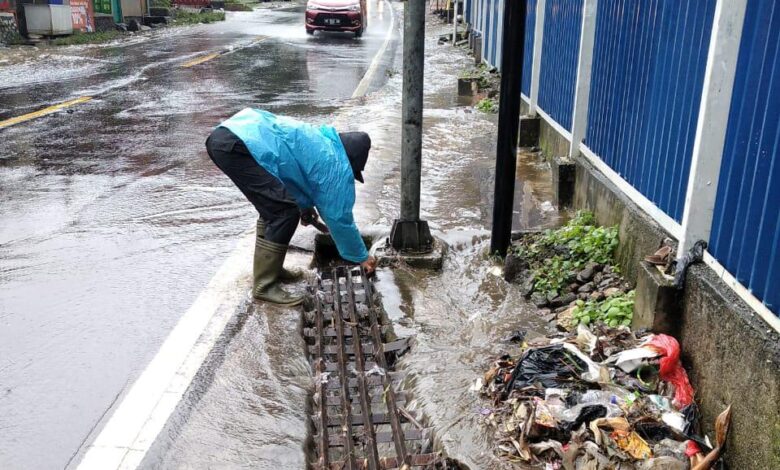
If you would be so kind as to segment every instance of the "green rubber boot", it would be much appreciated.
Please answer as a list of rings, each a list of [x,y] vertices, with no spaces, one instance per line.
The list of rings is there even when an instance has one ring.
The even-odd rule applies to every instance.
[[[284,283],[295,282],[303,278],[303,270],[297,269],[289,270],[283,267],[282,268],[278,280]],[[263,219],[259,217],[257,221],[256,238],[259,242],[259,240],[264,239],[266,224]]]
[[[304,296],[292,294],[282,289],[279,285],[279,277],[287,250],[287,246],[271,242],[264,239],[257,239],[254,257],[253,274],[254,279],[253,298],[284,306],[295,306],[303,302]]]

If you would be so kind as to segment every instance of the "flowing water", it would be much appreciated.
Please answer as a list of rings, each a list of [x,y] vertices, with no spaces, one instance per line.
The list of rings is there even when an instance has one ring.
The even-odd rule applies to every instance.
[[[501,340],[519,327],[542,335],[549,328],[521,295],[496,275],[496,265],[487,255],[492,202],[496,118],[457,104],[455,76],[471,61],[463,51],[437,44],[438,34],[447,31],[436,18],[430,19],[426,55],[422,213],[435,233],[450,245],[442,273],[401,269],[379,269],[376,286],[397,335],[416,337],[415,345],[399,365],[409,373],[405,384],[415,398],[408,406],[422,411],[435,427],[445,453],[471,468],[495,469],[501,464],[492,457],[490,436],[480,424],[483,403],[469,389],[483,372],[489,358],[503,352],[516,352],[515,347]],[[145,463],[147,467],[201,468],[210,465],[253,468],[303,468],[307,433],[307,397],[313,388],[299,333],[299,313],[260,306],[251,308],[209,375],[208,384],[174,425],[170,426]],[[399,47],[384,88],[341,109],[334,117],[335,126],[361,129],[372,135],[372,154],[364,174],[367,184],[358,186],[356,215],[362,229],[380,239],[386,235],[398,211],[401,76]],[[551,208],[552,191],[548,167],[532,153],[522,154],[518,166],[514,224],[516,229],[544,228],[559,224],[559,214]]]
[[[401,3],[371,2],[373,23],[362,42],[326,34],[306,38],[299,9],[231,15],[227,23],[168,31],[107,48],[67,48],[36,61],[0,68],[0,119],[39,109],[44,103],[90,94],[95,100],[73,110],[1,131],[0,168],[3,211],[0,227],[0,385],[0,468],[61,468],[93,434],[112,405],[144,367],[178,319],[254,221],[253,210],[205,156],[202,143],[213,124],[248,104],[345,130],[364,130],[372,135],[373,149],[364,176],[368,184],[357,187],[356,217],[363,231],[385,237],[399,209],[400,156],[401,50],[397,33],[368,97],[349,99],[383,40],[392,14],[402,12]],[[442,273],[379,269],[376,286],[398,335],[415,335],[415,346],[402,361],[414,399],[410,406],[422,410],[435,426],[445,452],[472,468],[498,468],[489,451],[489,437],[480,426],[481,403],[469,388],[484,369],[488,356],[513,350],[500,339],[519,327],[542,333],[548,327],[500,277],[487,253],[492,201],[496,118],[456,104],[456,75],[471,62],[464,52],[436,42],[449,29],[431,16],[426,51],[422,216],[450,247]],[[145,468],[303,468],[311,372],[303,353],[299,311],[244,304],[144,462]],[[528,153],[518,164],[514,225],[516,229],[556,226],[559,216],[552,208],[547,166]],[[227,50],[232,52],[196,68],[182,69],[176,65],[204,50]],[[300,230],[292,244],[311,250],[312,230]],[[311,254],[294,250],[291,262],[306,266]],[[255,46],[258,35],[272,38]],[[23,81],[20,70],[35,80]]]
[[[57,113],[0,130],[0,429],[0,468],[51,469],[79,462],[79,449],[88,444],[117,403],[234,248],[238,239],[254,227],[255,211],[206,156],[204,142],[213,125],[248,105],[318,123],[328,122],[350,97],[384,40],[391,18],[387,2],[370,0],[371,27],[359,41],[347,35],[305,35],[302,6],[229,14],[225,23],[161,30],[119,44],[67,47],[25,52],[22,61],[0,62],[0,121],[88,94],[93,100]],[[195,67],[183,68],[181,64],[207,52],[227,52]],[[302,230],[297,243],[304,243],[308,232]],[[278,385],[279,394],[290,393]]]

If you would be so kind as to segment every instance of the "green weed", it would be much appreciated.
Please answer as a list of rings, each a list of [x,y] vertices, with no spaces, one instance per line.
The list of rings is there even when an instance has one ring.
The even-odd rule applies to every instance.
[[[244,12],[253,11],[253,7],[245,3],[237,2],[227,2],[225,5],[225,11],[235,11]]]
[[[225,13],[221,11],[214,11],[201,13],[195,12],[191,12],[183,10],[178,10],[172,24],[178,25],[197,24],[201,23],[206,24],[225,20]]]
[[[122,36],[122,32],[115,30],[108,30],[110,31],[105,31],[90,33],[85,33],[78,31],[74,31],[72,35],[64,37],[57,38],[51,41],[51,44],[57,46],[64,46],[90,44],[105,43],[117,39]]]
[[[618,227],[599,227],[595,225],[595,219],[592,213],[581,211],[564,226],[554,230],[548,230],[543,233],[513,247],[514,254],[526,260],[532,269],[534,281],[534,291],[541,292],[549,296],[558,295],[562,288],[574,281],[577,273],[589,262],[614,266],[614,253],[618,243]]]
[[[485,98],[480,101],[476,104],[476,109],[481,112],[490,114],[494,114],[498,112],[498,105],[495,99],[491,98]]]
[[[577,300],[576,305],[572,313],[573,319],[573,326],[581,323],[586,326],[592,323],[602,322],[611,327],[624,326],[630,326],[632,321],[635,295],[635,290],[614,295],[602,301],[588,300],[589,301]]]

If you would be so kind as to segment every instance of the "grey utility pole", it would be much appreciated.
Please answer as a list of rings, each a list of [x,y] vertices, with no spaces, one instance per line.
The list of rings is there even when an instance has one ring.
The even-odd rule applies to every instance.
[[[423,104],[424,55],[425,29],[425,0],[407,0],[404,17],[403,66],[402,129],[401,177],[401,210],[400,219],[395,220],[391,234],[391,244],[396,250],[405,251],[426,252],[431,250],[433,241],[427,222],[420,220],[420,200]]]

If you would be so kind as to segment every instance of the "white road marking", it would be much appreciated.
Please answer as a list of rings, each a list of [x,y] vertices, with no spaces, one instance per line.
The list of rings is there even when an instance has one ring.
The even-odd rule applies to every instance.
[[[247,301],[247,288],[250,276],[250,261],[254,240],[254,229],[251,234],[244,236],[204,290],[180,319],[155,356],[130,389],[100,433],[87,450],[77,469],[84,470],[132,469],[138,466],[175,409],[203,363],[236,311],[236,307]]]
[[[352,98],[360,97],[365,95],[372,79],[387,48],[392,38],[394,28],[395,18],[394,10],[388,0],[384,0],[387,7],[390,12],[391,18],[390,24],[384,42],[374,57],[369,67],[356,88],[352,95]]]

